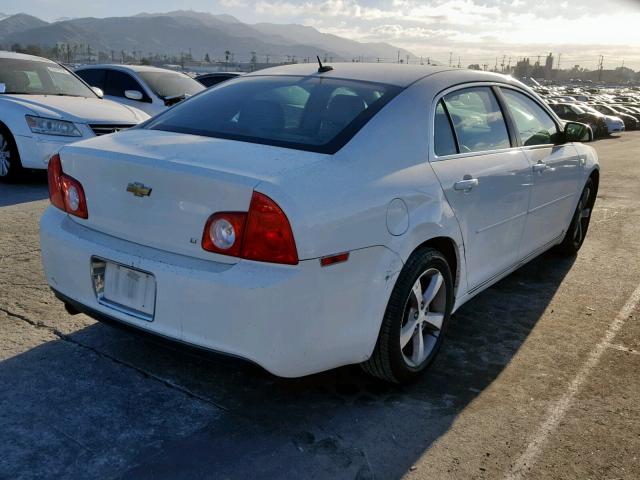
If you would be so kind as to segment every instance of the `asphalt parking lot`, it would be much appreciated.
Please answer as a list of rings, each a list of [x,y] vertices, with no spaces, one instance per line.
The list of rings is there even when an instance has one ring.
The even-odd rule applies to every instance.
[[[631,132],[593,144],[600,154],[602,169],[600,189],[588,237],[578,257],[568,260],[546,253],[468,303],[455,315],[443,350],[424,379],[411,387],[395,388],[375,383],[353,366],[297,380],[282,380],[242,361],[184,349],[100,324],[83,315],[70,316],[50,292],[44,280],[39,257],[38,219],[48,203],[45,176],[39,175],[20,185],[0,185],[0,478],[137,478],[185,478],[444,479],[448,478],[563,479],[640,479],[640,132]]]

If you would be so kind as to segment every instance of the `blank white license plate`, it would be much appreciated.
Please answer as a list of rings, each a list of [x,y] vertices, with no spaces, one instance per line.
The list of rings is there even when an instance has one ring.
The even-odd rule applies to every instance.
[[[155,304],[156,284],[155,279],[153,275],[118,264],[110,262],[106,262],[105,269],[103,298],[109,302],[125,307],[134,311],[141,312],[152,317],[154,313]]]

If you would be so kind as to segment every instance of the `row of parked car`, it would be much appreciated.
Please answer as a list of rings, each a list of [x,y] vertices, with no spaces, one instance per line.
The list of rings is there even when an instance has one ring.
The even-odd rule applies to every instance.
[[[547,88],[534,88],[560,118],[564,120],[584,123],[590,126],[593,132],[594,138],[600,138],[624,131],[637,130],[640,126],[640,92],[630,90],[586,91],[581,89],[569,90],[558,87],[553,89]]]
[[[25,169],[45,169],[50,157],[64,145],[88,138],[116,132],[139,124],[185,98],[239,74],[222,72],[203,75],[195,78],[179,72],[149,66],[103,65],[82,66],[73,70],[48,59],[11,52],[0,52],[0,179],[11,181],[19,177]]]

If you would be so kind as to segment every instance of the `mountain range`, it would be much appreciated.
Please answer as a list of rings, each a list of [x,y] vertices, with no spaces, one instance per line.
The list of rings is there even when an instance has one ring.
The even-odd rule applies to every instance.
[[[358,60],[365,61],[389,60],[408,56],[416,58],[411,52],[396,47],[387,43],[364,43],[321,32],[313,27],[294,24],[285,25],[269,23],[247,24],[228,14],[214,14],[183,10],[164,13],[142,13],[131,17],[85,18],[63,19],[50,23],[24,13],[8,16],[0,15],[0,47],[8,48],[15,44],[51,47],[57,44],[68,44],[89,47],[94,52],[138,52],[142,55],[155,54],[174,56],[190,52],[194,59],[201,59],[208,53],[211,59],[223,58],[228,50],[236,61],[247,61],[255,54],[258,62],[265,61],[268,56],[273,63],[294,57],[298,60],[317,56],[344,61]]]

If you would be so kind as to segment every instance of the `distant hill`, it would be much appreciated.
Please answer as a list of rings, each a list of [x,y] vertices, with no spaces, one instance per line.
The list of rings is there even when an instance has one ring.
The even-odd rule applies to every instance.
[[[268,55],[271,61],[280,61],[293,57],[299,61],[308,58],[313,59],[316,55],[332,57],[336,60],[362,59],[375,62],[377,58],[395,59],[399,51],[402,58],[412,53],[385,43],[362,43],[337,36],[323,33],[313,28],[300,25],[281,25],[265,23],[254,25],[245,24],[232,16],[224,14],[217,15],[199,12],[181,10],[167,13],[143,13],[130,17],[90,18],[77,18],[47,23],[35,17],[24,14],[13,15],[0,20],[0,47],[8,48],[15,43],[48,47],[61,43],[89,46],[92,51],[140,52],[144,55],[153,54],[179,55],[183,52],[190,52],[196,60],[208,53],[212,59],[224,57],[229,50],[237,61],[247,61],[255,53],[259,62],[265,61]]]
[[[288,43],[303,43],[335,51],[339,55],[348,59],[363,57],[369,61],[375,61],[379,58],[389,60],[396,59],[399,53],[402,60],[408,55],[412,58],[416,57],[411,52],[393,46],[387,43],[363,43],[330,34],[323,33],[312,27],[296,24],[289,24],[285,25],[269,23],[259,23],[252,26],[262,33],[282,38]]]
[[[4,16],[0,13],[0,38],[32,29],[48,25],[48,23],[35,17],[25,14],[18,14],[10,16]]]

